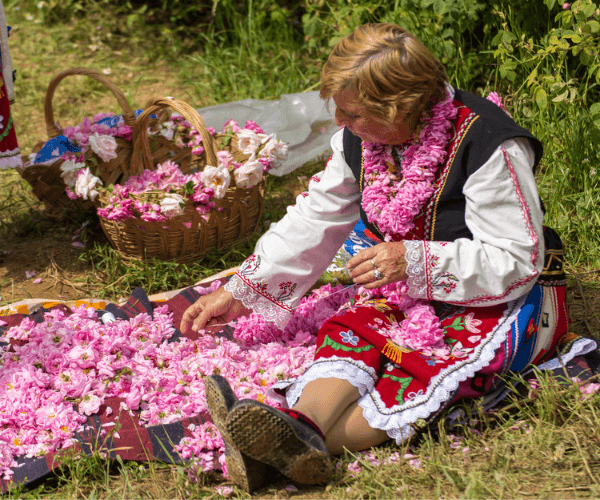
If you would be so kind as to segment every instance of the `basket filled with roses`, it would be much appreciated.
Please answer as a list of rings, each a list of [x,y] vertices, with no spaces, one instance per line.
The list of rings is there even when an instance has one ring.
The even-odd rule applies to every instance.
[[[266,134],[256,123],[248,121],[243,129],[232,119],[223,126],[222,132],[207,128],[201,116],[185,102],[170,98],[157,97],[150,100],[137,120],[133,132],[133,152],[128,178],[120,184],[101,186],[94,200],[103,230],[111,244],[123,257],[146,260],[156,258],[167,261],[186,263],[198,260],[211,251],[230,247],[249,238],[257,228],[262,214],[265,184],[264,173],[281,163],[287,157],[287,146],[274,136]],[[164,115],[167,110],[172,117],[160,124],[157,135],[167,148],[177,147],[168,158],[153,144],[149,121],[154,114]],[[181,169],[181,151],[190,151],[194,168]]]
[[[104,75],[92,69],[84,68],[71,68],[60,73],[51,80],[46,93],[44,107],[46,130],[49,139],[36,144],[30,158],[18,172],[31,186],[34,193],[45,205],[49,216],[59,217],[74,209],[93,210],[92,198],[97,194],[97,186],[125,180],[128,174],[133,150],[132,133],[136,118],[136,114],[119,88]],[[53,107],[53,97],[58,86],[66,77],[83,75],[99,82],[112,92],[123,113],[117,117],[104,113],[99,113],[91,119],[86,117],[79,125],[62,128],[55,121]]]

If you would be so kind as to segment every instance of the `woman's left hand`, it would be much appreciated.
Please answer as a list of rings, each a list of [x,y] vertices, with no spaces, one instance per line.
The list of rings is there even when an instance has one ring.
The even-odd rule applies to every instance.
[[[355,284],[361,285],[366,289],[376,288],[384,285],[403,280],[407,278],[406,272],[405,247],[402,242],[385,242],[363,250],[353,257],[348,262],[347,267]]]

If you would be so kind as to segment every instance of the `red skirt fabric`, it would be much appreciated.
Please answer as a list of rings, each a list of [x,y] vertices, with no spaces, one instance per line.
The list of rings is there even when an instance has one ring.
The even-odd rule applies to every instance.
[[[16,135],[13,121],[10,109],[10,104],[6,86],[3,78],[0,78],[1,85],[0,86],[0,169],[14,168],[22,165],[22,161]]]
[[[544,286],[537,284],[527,296],[515,301],[491,307],[458,307],[434,303],[444,330],[445,348],[430,354],[400,347],[380,333],[381,329],[403,320],[405,316],[398,308],[387,303],[385,299],[365,300],[357,296],[353,302],[346,305],[324,324],[318,335],[314,362],[300,379],[277,384],[275,390],[287,388],[286,403],[293,407],[307,383],[315,379],[335,377],[347,380],[359,389],[361,396],[358,403],[371,427],[384,430],[399,443],[413,433],[411,425],[421,419],[430,422],[444,409],[461,399],[479,397],[497,390],[507,373],[520,371],[549,357],[567,333],[567,321],[564,286]]]

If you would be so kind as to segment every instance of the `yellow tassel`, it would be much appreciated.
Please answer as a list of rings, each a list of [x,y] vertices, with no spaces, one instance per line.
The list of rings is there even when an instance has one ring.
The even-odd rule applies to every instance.
[[[388,358],[396,364],[400,364],[403,352],[411,352],[408,350],[403,348],[388,340],[381,353]]]

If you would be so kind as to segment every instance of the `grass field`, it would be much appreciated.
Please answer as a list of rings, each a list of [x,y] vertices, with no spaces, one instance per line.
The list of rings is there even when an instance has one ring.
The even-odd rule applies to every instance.
[[[257,8],[271,5],[267,19],[259,11],[235,17],[235,9],[229,13],[235,45],[228,32],[186,25],[183,35],[168,24],[150,24],[138,8],[127,15],[107,15],[107,2],[69,2],[88,6],[64,21],[51,15],[58,2],[5,1],[6,16],[12,28],[10,43],[13,65],[17,69],[16,102],[12,109],[22,152],[29,153],[38,141],[47,139],[42,105],[48,83],[54,74],[71,67],[92,67],[105,72],[121,88],[134,109],[141,108],[151,95],[174,95],[198,107],[247,98],[269,98],[318,88],[319,69],[328,46],[314,34],[298,35],[300,28],[273,21],[281,10],[272,2],[249,2]],[[540,376],[528,402],[515,398],[506,409],[492,414],[475,411],[469,424],[451,429],[441,423],[402,448],[387,445],[360,459],[349,454],[336,460],[338,468],[328,485],[294,490],[284,480],[255,494],[253,498],[592,498],[600,497],[600,397],[583,393],[576,382],[562,384]],[[75,217],[58,222],[46,216],[43,207],[17,173],[0,171],[0,306],[28,297],[74,298],[100,296],[114,300],[127,296],[138,285],[153,293],[175,289],[239,264],[250,252],[256,239],[192,265],[122,263],[94,223],[82,228],[83,220]],[[597,209],[600,189],[598,134],[588,110],[579,100],[566,107],[559,102],[540,110],[533,105],[537,94],[517,94],[520,83],[502,77],[490,54],[496,47],[472,47],[460,60],[447,58],[453,83],[481,93],[496,89],[508,97],[511,111],[544,142],[546,153],[537,178],[547,210],[547,224],[557,229],[565,241],[573,331],[587,335],[600,332],[600,216]],[[97,456],[68,463],[55,478],[31,491],[16,490],[8,498],[216,498],[223,478],[206,475],[198,482],[191,481],[185,468],[168,464],[111,462]],[[64,125],[72,125],[100,111],[119,111],[113,96],[97,83],[77,76],[60,86],[54,100],[55,117]],[[321,169],[324,162],[318,160],[291,175],[268,179],[265,220],[278,221],[303,185],[303,177]],[[327,29],[347,30],[360,19],[361,10],[335,1],[335,21]],[[577,95],[597,93],[595,80],[580,80]],[[423,38],[435,41],[435,25],[422,23]],[[39,286],[24,275],[29,270],[45,278]],[[233,2],[224,2],[215,8],[232,9]],[[71,246],[75,238],[85,244],[83,249]],[[250,495],[234,492],[243,499]]]

